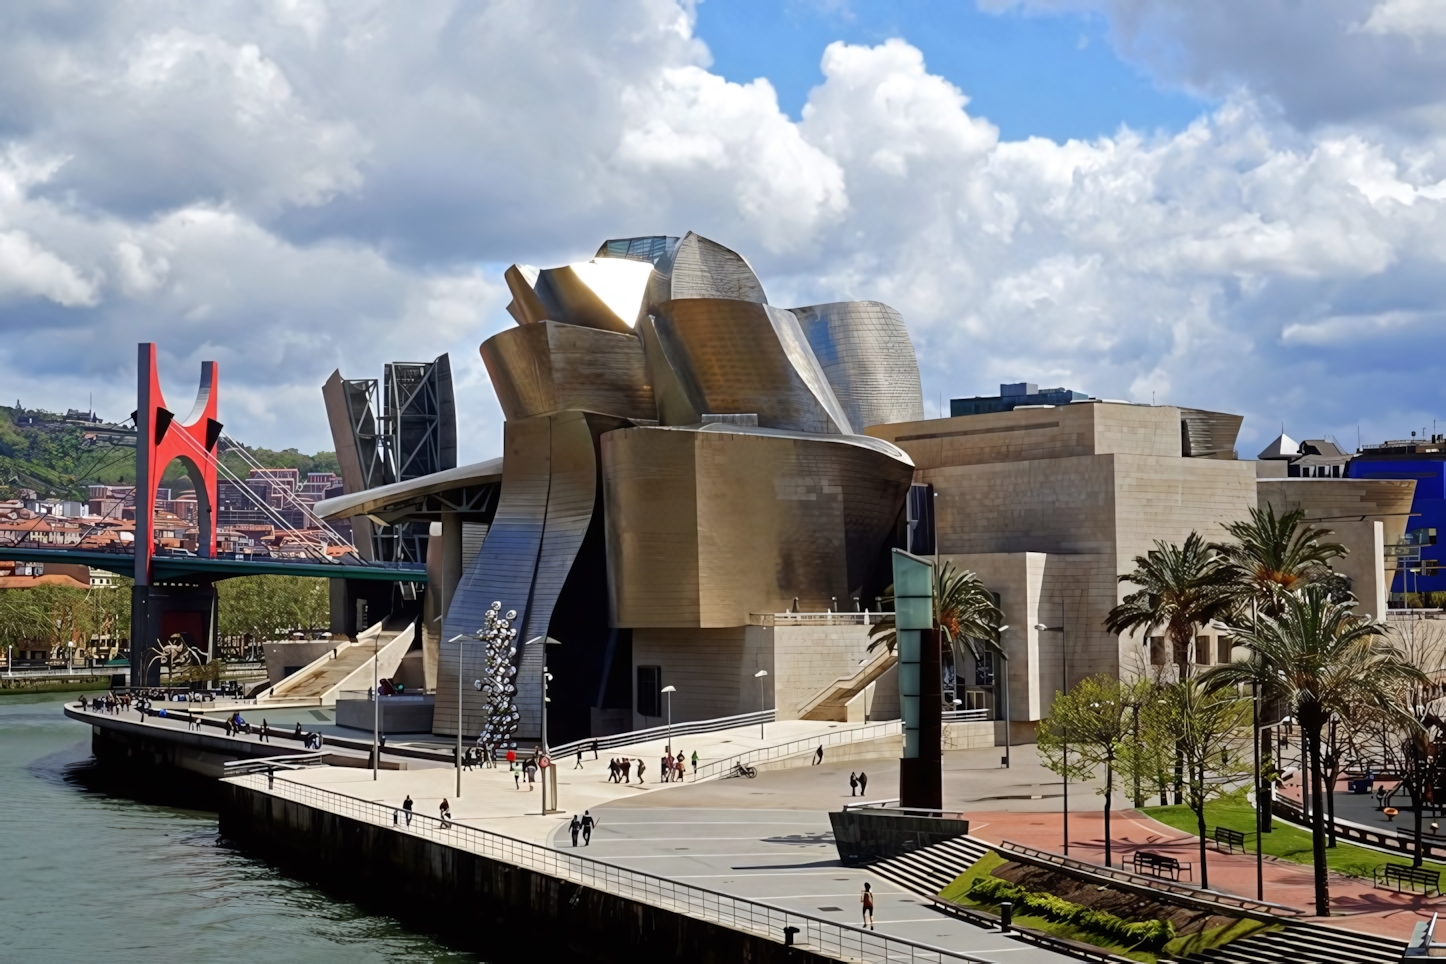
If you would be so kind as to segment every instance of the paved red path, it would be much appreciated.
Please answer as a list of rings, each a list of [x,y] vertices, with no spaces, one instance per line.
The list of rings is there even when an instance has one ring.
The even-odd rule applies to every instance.
[[[1446,900],[1436,897],[1412,896],[1374,889],[1371,882],[1330,873],[1332,917],[1306,919],[1407,941],[1416,921],[1446,909]],[[1138,848],[1167,854],[1194,865],[1194,880],[1200,881],[1199,840],[1131,809],[1111,813],[1111,839],[1114,866],[1127,865]],[[1059,813],[970,812],[970,834],[995,844],[1006,840],[1058,853],[1062,851],[1062,819]],[[1265,900],[1309,911],[1314,911],[1314,887],[1312,867],[1266,856],[1263,868]],[[1256,897],[1256,855],[1227,855],[1207,847],[1210,888],[1252,898]],[[1104,865],[1103,813],[1070,811],[1070,857]]]

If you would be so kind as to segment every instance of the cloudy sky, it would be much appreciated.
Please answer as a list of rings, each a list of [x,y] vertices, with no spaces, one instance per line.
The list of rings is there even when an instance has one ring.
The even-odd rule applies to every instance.
[[[548,266],[587,258],[606,237],[696,231],[745,253],[779,306],[868,297],[901,309],[917,345],[929,413],[951,396],[995,393],[999,381],[1030,380],[1108,396],[1244,412],[1242,454],[1251,455],[1283,425],[1295,438],[1333,432],[1343,444],[1401,437],[1446,414],[1446,4],[1439,0],[910,0],[609,0],[605,4],[532,0],[252,0],[198,4],[184,0],[13,0],[0,7],[0,399],[55,409],[86,405],[118,419],[134,408],[136,342],[160,342],[172,405],[186,412],[202,358],[222,363],[222,417],[234,437],[273,447],[330,448],[318,387],[336,366],[350,377],[377,376],[382,363],[453,353],[465,461],[495,455],[501,422],[476,346],[510,322],[501,272],[512,261]]]

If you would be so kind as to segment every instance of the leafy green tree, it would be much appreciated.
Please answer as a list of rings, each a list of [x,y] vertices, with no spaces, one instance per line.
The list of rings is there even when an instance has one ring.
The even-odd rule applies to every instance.
[[[1274,507],[1268,504],[1264,509],[1251,508],[1249,521],[1238,521],[1224,527],[1234,541],[1211,544],[1222,571],[1228,578],[1242,613],[1248,613],[1252,607],[1269,615],[1278,615],[1283,609],[1285,596],[1310,583],[1319,583],[1340,578],[1329,565],[1348,552],[1342,544],[1323,541],[1333,531],[1306,523],[1304,509],[1295,509],[1277,517]]]
[[[1313,801],[1322,800],[1322,733],[1333,714],[1345,714],[1358,707],[1371,707],[1409,726],[1410,714],[1400,701],[1400,694],[1414,686],[1425,686],[1430,681],[1385,638],[1385,625],[1354,614],[1354,602],[1336,602],[1324,585],[1308,584],[1281,597],[1282,606],[1278,616],[1262,615],[1235,631],[1236,643],[1249,651],[1249,658],[1211,668],[1201,679],[1208,689],[1220,689],[1255,684],[1285,704],[1305,734]],[[1330,908],[1326,852],[1325,808],[1317,804],[1311,811],[1317,916],[1329,916]]]
[[[1144,693],[1153,689],[1148,680],[1126,682],[1101,673],[1082,680],[1068,692],[1056,695],[1048,716],[1039,724],[1038,749],[1047,768],[1072,781],[1093,779],[1100,766],[1105,770],[1104,786],[1096,791],[1104,797],[1105,864],[1112,867],[1111,811],[1117,763],[1131,752],[1130,745],[1134,738],[1134,706],[1142,702]]]
[[[1217,564],[1212,552],[1198,533],[1191,532],[1182,546],[1156,540],[1155,549],[1134,559],[1135,569],[1119,578],[1119,583],[1129,583],[1140,587],[1109,612],[1104,625],[1114,635],[1143,630],[1146,635],[1160,627],[1170,648],[1171,662],[1183,664],[1182,675],[1188,675],[1190,665],[1194,663],[1194,646],[1197,630],[1212,619],[1229,615],[1234,604],[1230,576]]]
[[[1181,756],[1185,778],[1185,802],[1196,817],[1198,831],[1202,887],[1209,887],[1205,809],[1208,802],[1228,791],[1238,780],[1252,772],[1250,704],[1229,687],[1207,688],[1199,678],[1188,678],[1153,690],[1144,707],[1146,741],[1156,747],[1170,746]]]

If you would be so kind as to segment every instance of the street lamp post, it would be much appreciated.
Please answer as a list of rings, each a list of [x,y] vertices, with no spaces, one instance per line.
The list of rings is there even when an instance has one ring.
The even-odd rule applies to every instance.
[[[459,634],[447,642],[458,644],[457,691],[457,709],[458,713],[457,728],[457,738],[454,763],[456,774],[456,797],[460,799],[462,792],[462,735],[463,729],[462,716],[463,712],[462,657],[463,649],[462,640],[467,638],[466,634]]]
[[[1005,768],[1011,768],[1011,748],[1012,738],[1008,657],[1002,642],[1002,634],[1011,627],[1002,624],[997,631],[1000,635],[1000,643],[998,649],[1002,664],[1001,668],[1003,683],[1003,711],[1005,726],[1005,752],[1002,762]]]
[[[769,675],[767,669],[760,669],[753,675],[758,681],[758,685],[760,704],[760,713],[764,712],[765,708],[764,704],[763,687],[763,679]],[[760,723],[760,738],[764,739],[764,722],[761,718]]]
[[[373,777],[374,782],[378,779],[379,761],[379,728],[380,708],[379,671],[378,660],[380,631],[374,637],[374,657],[373,661],[374,673],[374,683],[372,689],[372,699],[374,707],[374,722],[372,751]]]
[[[1063,828],[1063,851],[1066,856],[1069,852],[1068,810],[1068,745],[1066,732],[1063,739],[1062,752],[1062,775],[1063,793],[1062,806]],[[1061,637],[1061,694],[1068,691],[1067,651],[1062,635]],[[1037,632],[1064,632],[1064,627],[1049,627],[1041,622],[1034,627]]]
[[[661,689],[661,693],[667,695],[667,748],[666,752],[671,756],[671,696],[676,690],[676,686],[668,685]]]

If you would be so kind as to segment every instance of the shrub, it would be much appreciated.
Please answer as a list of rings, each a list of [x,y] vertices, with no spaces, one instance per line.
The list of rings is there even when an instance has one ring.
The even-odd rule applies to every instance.
[[[1007,881],[992,877],[975,879],[967,893],[968,899],[996,905],[1003,901],[1011,901],[1018,910],[1055,922],[1069,924],[1122,945],[1158,953],[1177,934],[1173,922],[1166,920],[1131,922],[1113,914],[1084,907],[1048,893],[1031,891]]]

